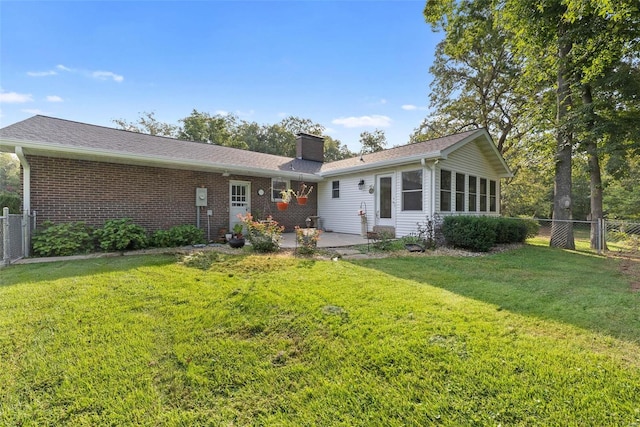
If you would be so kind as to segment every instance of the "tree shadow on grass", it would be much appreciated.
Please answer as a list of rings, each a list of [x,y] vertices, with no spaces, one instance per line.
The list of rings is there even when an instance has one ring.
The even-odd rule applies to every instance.
[[[620,273],[617,260],[552,248],[528,246],[499,254],[480,257],[463,257],[433,256],[358,260],[353,262],[396,277],[442,288],[460,295],[495,305],[497,310],[508,310],[515,313],[566,323],[629,341],[640,342],[640,292],[632,292],[629,278]]]

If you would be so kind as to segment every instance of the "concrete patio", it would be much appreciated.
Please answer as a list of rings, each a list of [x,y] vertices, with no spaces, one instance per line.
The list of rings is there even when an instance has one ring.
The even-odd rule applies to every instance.
[[[356,234],[350,234],[331,232],[322,232],[318,241],[318,248],[324,248],[341,247],[358,245],[368,243],[366,238]],[[285,233],[282,235],[281,246],[283,248],[296,248],[296,237],[295,233]]]

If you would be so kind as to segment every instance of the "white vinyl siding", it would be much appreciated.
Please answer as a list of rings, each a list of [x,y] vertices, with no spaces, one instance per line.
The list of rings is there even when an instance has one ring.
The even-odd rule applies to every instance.
[[[440,160],[437,166],[438,170],[436,174],[437,181],[435,189],[440,190],[440,170],[452,171],[452,192],[456,193],[456,173],[465,175],[466,187],[464,192],[465,208],[461,211],[457,210],[456,197],[452,195],[449,208],[443,210],[439,194],[436,201],[436,211],[446,215],[452,212],[480,214],[499,214],[500,199],[500,179],[483,153],[475,143],[469,143],[449,155],[447,159]],[[495,184],[495,210],[491,210],[490,186]],[[469,191],[470,181],[476,181],[476,190],[475,194]],[[472,204],[474,198],[476,199],[474,208]],[[484,189],[483,195],[480,190]]]

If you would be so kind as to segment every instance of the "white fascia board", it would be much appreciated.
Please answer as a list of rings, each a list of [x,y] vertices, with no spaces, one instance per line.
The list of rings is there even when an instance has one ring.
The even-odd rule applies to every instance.
[[[360,165],[346,168],[342,168],[330,171],[318,173],[322,177],[330,177],[352,173],[385,168],[419,162],[422,160],[427,160],[446,159],[447,156],[442,154],[441,152],[432,152],[424,154],[405,157],[379,162],[368,164],[365,163]]]
[[[69,146],[58,144],[54,145],[29,141],[6,139],[0,139],[0,147],[21,147],[25,154],[46,156],[53,153],[57,154],[64,158],[64,155],[71,155],[77,158],[88,157],[96,161],[117,161],[127,164],[134,164],[192,170],[200,170],[218,173],[226,172],[245,175],[252,175],[264,177],[284,177],[292,179],[301,179],[313,182],[320,180],[317,175],[292,171],[259,168],[248,166],[244,166],[193,160],[178,160],[171,158],[140,154],[136,154],[82,147]]]

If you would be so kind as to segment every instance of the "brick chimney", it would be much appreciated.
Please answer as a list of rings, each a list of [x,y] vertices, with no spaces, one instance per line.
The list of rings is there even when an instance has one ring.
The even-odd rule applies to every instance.
[[[314,161],[319,162],[324,162],[324,138],[319,136],[305,133],[298,133],[296,136],[296,157],[299,159]]]

